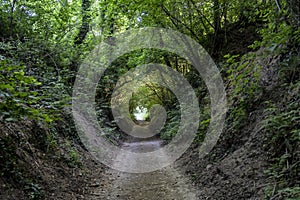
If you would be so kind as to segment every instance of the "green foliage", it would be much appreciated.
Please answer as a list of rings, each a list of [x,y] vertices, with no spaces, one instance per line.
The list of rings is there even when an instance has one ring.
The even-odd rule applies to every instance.
[[[130,111],[133,112],[133,111],[136,107],[141,106],[145,108],[149,111],[151,107],[155,104],[161,104],[162,102],[160,98],[164,95],[162,94],[161,93],[161,89],[159,86],[151,85],[151,87],[143,86],[139,87],[138,91],[134,93],[131,99],[130,100]],[[160,95],[162,96],[157,96]]]
[[[195,141],[200,143],[203,142],[204,139],[207,131],[210,124],[211,118],[210,118],[211,116],[209,104],[206,104],[206,106],[200,110],[201,114],[199,115],[201,116],[200,119],[202,121],[200,121],[198,133],[197,133]]]
[[[259,31],[262,37],[262,41],[257,41],[252,45],[250,46],[253,48],[257,48],[263,46],[267,52],[268,54],[272,54],[277,55],[281,53],[287,53],[288,49],[286,48],[292,37],[293,31],[292,26],[286,24],[286,22],[281,23],[277,26],[274,22],[270,22],[267,27]]]
[[[76,147],[71,146],[71,143],[68,141],[66,141],[65,147],[68,153],[66,156],[67,162],[70,167],[76,167],[81,165],[82,164],[80,160],[80,157],[78,151],[74,148]]]
[[[300,76],[300,60],[299,53],[289,53],[283,60],[280,64],[279,67],[280,67],[278,73],[279,71],[279,75],[281,82],[286,83],[295,83],[299,80]]]
[[[240,129],[243,124],[247,118],[247,110],[257,101],[258,101],[262,93],[262,90],[260,84],[260,75],[261,67],[254,53],[249,53],[241,57],[238,55],[229,56],[231,55],[224,56],[228,60],[223,67],[226,69],[227,76],[226,80],[227,84],[227,95],[230,97],[229,102],[231,106],[229,113],[228,121],[231,127],[236,130]]]
[[[34,77],[26,75],[24,66],[14,65],[8,64],[7,61],[0,61],[1,68],[0,81],[0,92],[1,99],[0,104],[1,116],[1,120],[8,121],[15,121],[24,116],[36,119],[43,119],[48,122],[52,121],[52,119],[40,109],[37,106],[39,102],[40,98],[38,92],[34,91],[41,83],[37,81]]]
[[[38,184],[36,184],[31,182],[25,185],[25,192],[26,192],[29,199],[30,200],[36,200],[43,199],[44,197],[44,191],[40,185]]]
[[[298,200],[300,195],[300,187],[296,187],[298,186],[294,187],[291,187],[283,189],[277,190],[275,195],[274,186],[273,188],[269,187],[265,189],[266,196],[265,198],[266,200],[273,199],[277,199],[294,200]]]
[[[180,107],[178,106],[173,109],[169,111],[167,111],[167,120],[160,134],[160,138],[164,140],[169,141],[177,134],[179,128],[180,122]]]
[[[251,101],[256,100],[255,98],[259,97],[259,84],[261,67],[255,59],[255,53],[249,53],[243,56],[239,62],[233,62],[231,65],[230,63],[227,71],[228,75],[227,79],[228,83],[228,86],[230,90],[230,96],[232,96],[234,101],[238,101],[241,106],[245,105]],[[229,55],[229,63],[231,62],[232,58],[231,59]]]
[[[273,165],[267,172],[270,177],[276,182],[276,190],[271,194],[267,194],[270,196],[275,195],[284,197],[289,199],[293,199],[300,196],[299,186],[300,182],[299,175],[300,171],[300,150],[299,146],[300,142],[300,95],[299,97],[300,89],[300,81],[296,84],[291,84],[288,88],[288,96],[281,102],[265,102],[268,107],[266,111],[268,114],[264,122],[264,127],[268,135],[268,143],[266,144],[266,148],[271,149],[273,153],[272,158]]]
[[[300,153],[299,145],[300,141],[300,136],[299,97],[299,79],[300,75],[299,66],[299,26],[295,20],[295,13],[290,12],[292,6],[282,2],[282,9],[276,12],[269,10],[260,11],[266,24],[264,28],[260,31],[262,38],[251,46],[254,48],[264,47],[264,53],[263,57],[280,57],[281,61],[278,63],[279,81],[281,90],[285,90],[282,95],[284,99],[278,102],[269,101],[265,103],[268,115],[264,121],[265,127],[268,137],[266,148],[273,152],[272,157],[272,165],[267,171],[268,176],[274,180],[274,186],[266,189],[266,199],[298,199],[300,195],[299,186],[300,182],[299,178],[300,160],[299,161]]]
[[[282,7],[280,11],[275,11],[267,7],[264,9],[260,9],[258,12],[265,24],[264,26],[259,32],[261,36],[261,40],[254,43],[251,47],[255,49],[255,48],[264,47],[266,52],[266,56],[270,54],[276,56],[282,54],[288,54],[297,51],[298,45],[300,41],[300,37],[299,32],[300,31],[299,22],[294,21],[295,13],[290,12],[292,5],[288,5],[285,1],[282,1]]]

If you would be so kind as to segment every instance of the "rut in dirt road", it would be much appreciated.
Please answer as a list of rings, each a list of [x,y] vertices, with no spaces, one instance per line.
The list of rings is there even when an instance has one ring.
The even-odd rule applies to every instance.
[[[101,187],[96,188],[90,199],[124,200],[156,200],[160,199],[167,200],[196,200],[196,190],[186,176],[185,178],[180,171],[173,165],[169,166],[164,168],[150,173],[129,173],[121,172],[111,169],[107,170],[105,176],[107,177],[106,184]],[[143,152],[152,151],[160,148],[162,144],[161,140],[149,140],[147,141],[141,141],[126,143],[123,144],[123,148],[135,152]],[[116,161],[117,162],[123,162],[125,166],[128,163],[136,163],[138,162],[135,157],[131,157],[123,155],[118,155]],[[164,159],[168,159],[166,154]],[[116,163],[119,165],[123,163]]]

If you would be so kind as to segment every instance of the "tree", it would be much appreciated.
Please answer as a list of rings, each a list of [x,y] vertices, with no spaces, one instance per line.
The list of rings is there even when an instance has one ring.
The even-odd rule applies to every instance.
[[[82,0],[81,11],[82,19],[81,26],[77,35],[74,40],[74,44],[77,45],[78,45],[82,44],[85,38],[89,31],[90,21],[91,21],[90,12],[89,13],[91,4],[90,0]]]

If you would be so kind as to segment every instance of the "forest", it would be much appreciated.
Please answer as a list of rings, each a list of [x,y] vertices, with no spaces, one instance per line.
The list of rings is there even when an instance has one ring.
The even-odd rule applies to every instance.
[[[179,199],[216,199],[223,200],[233,199],[300,200],[300,0],[294,0],[124,0],[0,0],[0,199],[118,199],[122,200],[137,199]]]

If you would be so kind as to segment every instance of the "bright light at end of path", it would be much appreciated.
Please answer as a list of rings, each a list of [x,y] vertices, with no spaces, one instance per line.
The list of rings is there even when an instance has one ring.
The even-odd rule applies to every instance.
[[[147,118],[148,114],[148,109],[140,106],[139,106],[137,107],[136,108],[134,114],[136,120],[145,120]]]

